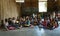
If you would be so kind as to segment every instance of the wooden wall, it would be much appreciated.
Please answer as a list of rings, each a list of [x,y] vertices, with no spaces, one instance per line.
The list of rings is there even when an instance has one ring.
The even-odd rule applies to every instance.
[[[31,15],[34,11],[35,13],[35,9],[38,9],[38,0],[25,0],[25,1],[22,5],[22,9],[23,13],[21,14],[26,15]],[[25,11],[26,10],[28,11]],[[38,12],[38,11],[37,10],[37,12]]]
[[[18,6],[15,1],[16,0],[0,0],[0,19],[3,19],[11,17],[15,17],[19,16],[19,12],[21,11],[18,10]]]
[[[38,0],[25,0],[25,7],[38,7]]]
[[[48,0],[48,4],[47,2],[48,6],[47,4],[48,8],[48,13],[50,11],[51,12],[59,10],[57,9],[58,5],[57,1],[53,0]]]

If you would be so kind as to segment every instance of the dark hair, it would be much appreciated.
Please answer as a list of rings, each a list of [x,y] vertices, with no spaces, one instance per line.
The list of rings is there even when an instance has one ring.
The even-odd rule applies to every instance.
[[[5,19],[5,22],[8,22],[8,19]]]
[[[11,18],[8,18],[8,20],[9,22]]]
[[[13,17],[12,20],[15,20],[15,17]]]

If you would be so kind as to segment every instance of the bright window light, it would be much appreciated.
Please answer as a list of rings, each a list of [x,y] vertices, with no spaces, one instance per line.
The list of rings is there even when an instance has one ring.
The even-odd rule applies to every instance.
[[[24,3],[24,0],[16,0],[16,2]]]
[[[40,2],[38,3],[39,5],[39,12],[47,12],[47,2]]]
[[[37,0],[40,1],[48,1],[46,0]]]

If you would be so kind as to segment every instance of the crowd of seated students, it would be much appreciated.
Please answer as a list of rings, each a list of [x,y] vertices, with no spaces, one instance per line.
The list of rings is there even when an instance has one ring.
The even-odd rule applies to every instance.
[[[33,25],[33,26],[37,26],[36,25],[40,27],[49,29],[53,29],[58,27],[58,22],[56,21],[59,21],[55,18],[50,19],[52,18],[46,18],[48,17],[43,18],[45,20],[42,20],[42,18],[36,18],[37,17],[33,18],[28,16],[24,17],[20,17],[18,20],[18,18],[16,19],[15,17],[6,19],[5,20],[1,20],[1,27],[7,29],[5,30],[10,30],[19,29],[21,27],[29,27]]]

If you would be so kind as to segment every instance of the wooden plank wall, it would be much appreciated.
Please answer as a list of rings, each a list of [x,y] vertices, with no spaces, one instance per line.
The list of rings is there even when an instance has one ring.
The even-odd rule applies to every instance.
[[[3,19],[11,17],[12,19],[12,17],[16,17],[20,15],[18,13],[19,11],[17,7],[17,5],[15,1],[16,0],[0,0],[0,19]]]

